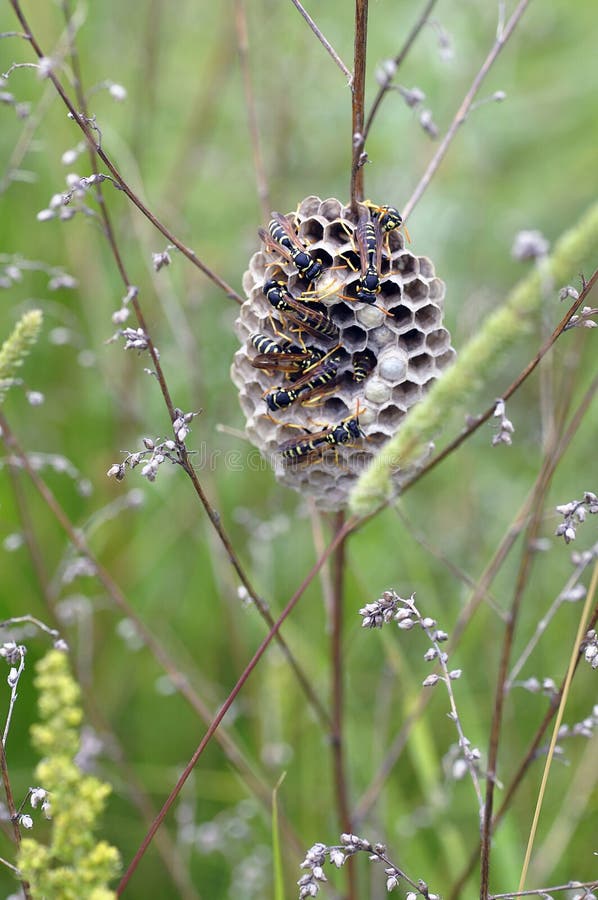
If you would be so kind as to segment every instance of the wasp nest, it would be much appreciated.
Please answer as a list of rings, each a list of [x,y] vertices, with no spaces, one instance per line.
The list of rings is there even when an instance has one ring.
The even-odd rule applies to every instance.
[[[301,202],[296,213],[273,218],[268,232],[259,231],[264,245],[250,260],[242,284],[248,299],[241,308],[235,329],[242,345],[233,358],[232,378],[239,391],[248,438],[272,465],[278,479],[298,491],[313,496],[321,510],[338,510],[344,505],[354,481],[372,457],[398,429],[403,418],[454,357],[449,333],[443,325],[444,283],[436,276],[431,261],[406,249],[404,237],[386,212],[393,208],[361,205],[359,226],[341,201],[311,196]]]

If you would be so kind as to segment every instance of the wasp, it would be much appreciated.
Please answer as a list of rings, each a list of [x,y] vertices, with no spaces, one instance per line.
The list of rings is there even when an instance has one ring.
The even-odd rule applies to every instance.
[[[372,372],[376,364],[376,357],[370,350],[359,351],[354,353],[352,359],[352,378],[357,383],[364,381]]]
[[[287,217],[276,212],[272,212],[272,218],[268,226],[268,233],[263,229],[258,230],[260,237],[267,247],[278,252],[296,267],[298,274],[307,281],[314,281],[322,273],[322,261],[318,259],[314,260],[301,242]]]
[[[382,243],[380,219],[372,220],[364,217],[358,222],[356,234],[361,266],[361,274],[357,284],[356,295],[357,299],[371,304],[375,303],[381,287],[380,273],[381,269]]]
[[[297,379],[301,373],[321,360],[326,353],[317,347],[309,346],[302,348],[287,339],[278,342],[263,334],[254,334],[251,339],[253,345],[258,353],[251,362],[252,366],[259,369],[268,369],[285,372],[291,381]]]
[[[292,295],[284,281],[272,279],[264,284],[262,290],[266,297],[273,307],[283,313],[285,317],[299,329],[326,341],[338,340],[339,329],[324,310],[315,305],[312,300],[302,295],[297,299]]]
[[[342,353],[337,352],[328,355],[325,359],[309,367],[303,376],[294,381],[293,387],[288,390],[278,389],[267,394],[266,399],[268,407],[272,412],[288,407],[302,395],[309,396],[334,381],[337,375]]]
[[[279,449],[284,461],[291,464],[306,461],[315,456],[322,455],[325,450],[331,446],[335,447],[348,444],[365,436],[359,424],[358,413],[348,417],[336,426],[332,426],[319,432],[309,434],[302,438],[283,444]]]
[[[401,226],[403,221],[401,214],[395,207],[387,205],[378,206],[370,201],[366,201],[365,204],[370,211],[373,217],[379,221],[381,232],[385,234]]]

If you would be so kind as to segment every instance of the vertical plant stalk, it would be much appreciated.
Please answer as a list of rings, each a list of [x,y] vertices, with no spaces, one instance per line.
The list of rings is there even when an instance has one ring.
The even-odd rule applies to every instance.
[[[9,777],[4,743],[0,740],[0,770],[6,799],[6,803],[10,818],[16,847],[19,848],[21,843],[21,835],[18,820],[18,816],[13,796]],[[32,900],[29,888],[29,882],[21,880],[20,883],[26,900]]]
[[[365,160],[363,156],[365,139],[364,134],[364,112],[366,61],[368,9],[368,0],[355,0],[354,73],[352,91],[352,156],[350,190],[350,199],[352,215],[357,221],[358,213],[357,203],[364,199],[364,183],[363,168]]]
[[[331,645],[331,695],[332,719],[331,740],[333,772],[338,819],[343,832],[351,834],[353,830],[349,804],[343,728],[344,698],[343,631],[343,614],[346,541],[341,539],[336,547],[332,561],[333,572],[332,579],[332,598],[331,621],[332,626]],[[357,900],[356,874],[353,857],[346,862],[348,886],[348,900]],[[345,512],[341,511],[334,516],[334,532],[336,537],[343,532]]]
[[[235,26],[245,97],[248,125],[252,149],[257,191],[260,204],[262,218],[265,223],[269,219],[271,207],[269,189],[261,150],[260,135],[258,124],[249,63],[249,45],[246,10],[244,0],[236,0],[235,7]]]
[[[588,621],[590,617],[590,608],[593,602],[598,582],[598,561],[594,566],[593,572],[580,619],[563,687],[559,706],[548,751],[531,828],[521,875],[518,891],[523,891],[530,861],[544,796],[562,721],[565,707],[573,677],[580,654],[581,644],[588,627]]]

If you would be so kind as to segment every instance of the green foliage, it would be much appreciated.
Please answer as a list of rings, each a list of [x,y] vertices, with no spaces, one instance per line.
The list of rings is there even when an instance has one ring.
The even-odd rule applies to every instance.
[[[38,310],[32,310],[23,315],[15,327],[13,331],[0,348],[0,405],[3,401],[6,393],[9,388],[18,368],[22,366],[25,359],[38,338],[42,323],[42,312]]]
[[[31,738],[36,749],[43,757],[36,769],[36,779],[49,794],[52,821],[50,841],[47,846],[28,836],[22,840],[17,863],[23,879],[29,883],[33,897],[48,900],[110,900],[116,896],[106,883],[116,877],[120,867],[119,852],[108,843],[96,837],[97,822],[111,788],[97,778],[84,774],[73,760],[79,748],[79,729],[82,718],[80,690],[70,673],[66,653],[53,649],[37,663],[35,684],[39,693],[38,704],[41,723],[31,726]]]

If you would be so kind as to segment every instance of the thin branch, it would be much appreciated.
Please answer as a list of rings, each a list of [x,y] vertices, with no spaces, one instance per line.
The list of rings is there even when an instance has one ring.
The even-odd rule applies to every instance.
[[[567,328],[568,324],[595,285],[598,281],[598,268],[592,275],[588,282],[584,284],[580,297],[574,302],[548,339],[544,343],[534,357],[503,393],[500,398],[507,401],[532,373],[549,350]],[[402,491],[413,485],[432,469],[458,448],[465,440],[494,415],[496,401],[482,413],[473,419],[460,434],[427,463],[410,479],[406,481]]]
[[[590,608],[595,596],[598,583],[598,561],[596,561],[585,600],[583,609],[579,619],[577,632],[573,645],[570,659],[561,692],[561,697],[546,758],[540,787],[529,836],[518,889],[520,891],[524,889],[541,810],[556,745],[572,681],[580,655],[580,647],[588,628],[588,623],[590,616]]]
[[[351,135],[352,149],[352,156],[350,190],[350,201],[352,214],[356,222],[358,215],[358,202],[364,199],[364,186],[363,169],[366,159],[364,152],[364,112],[368,10],[368,0],[355,0],[354,76],[352,99],[352,131]]]
[[[252,148],[254,168],[257,188],[263,222],[267,221],[270,215],[271,205],[268,184],[261,149],[260,138],[248,56],[249,45],[246,12],[244,0],[235,0],[235,25],[237,37],[237,42],[244,87],[249,131]]]
[[[446,134],[416,188],[402,210],[404,222],[418,203],[440,165],[461,125],[465,122],[476,95],[482,83],[505,45],[511,36],[516,26],[529,4],[530,0],[521,0],[508,21],[503,31],[497,35],[495,42],[491,50],[474,79],[457,112]]]
[[[299,1],[300,0],[290,0],[294,5],[302,16],[318,39],[325,48],[331,57],[347,78],[350,87],[353,81],[353,75],[343,62],[332,46],[327,40],[316,24]]]
[[[99,144],[86,116],[76,110],[54,72],[50,69],[47,74],[71,115],[83,133],[88,143],[107,168],[116,182],[116,186],[125,193],[131,201],[163,236],[212,281],[224,291],[228,297],[241,305],[244,301],[242,297],[210,268],[189,248],[178,239],[145,205],[124,179],[117,168]],[[45,58],[43,51],[31,31],[21,9],[19,0],[9,0],[16,15],[27,34],[27,38],[39,60]]]
[[[349,834],[353,832],[349,803],[343,727],[344,721],[344,694],[343,633],[344,578],[345,570],[345,542],[341,541],[337,546],[333,557],[332,602],[331,615],[332,619],[331,648],[331,678],[332,696],[331,701],[332,715],[331,744],[332,748],[333,776],[336,797],[337,815],[342,831]],[[350,857],[347,861],[348,900],[357,900],[357,886],[354,862]],[[335,535],[342,531],[344,520],[344,512],[338,512],[335,517]]]
[[[414,43],[420,32],[428,20],[431,12],[437,1],[438,0],[428,0],[427,3],[400,51],[394,58],[391,64],[381,80],[378,92],[374,100],[366,121],[363,133],[365,143],[369,134],[374,119],[382,101],[390,90],[392,82],[396,74]]]
[[[326,550],[312,568],[297,590],[293,595],[276,621],[273,627],[258,648],[214,718],[184,770],[127,868],[116,890],[118,897],[122,894],[151,843],[153,838],[212,737],[217,731],[222,720],[254,670],[283,623],[293,610],[301,597],[327,559],[345,539],[350,522],[338,531]]]

